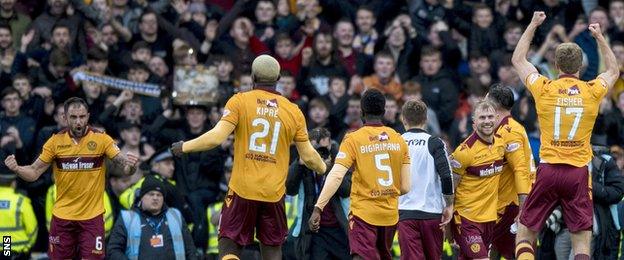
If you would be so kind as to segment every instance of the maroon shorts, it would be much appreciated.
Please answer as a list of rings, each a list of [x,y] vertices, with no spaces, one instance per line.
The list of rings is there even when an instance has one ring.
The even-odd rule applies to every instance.
[[[369,224],[356,216],[350,214],[349,219],[349,231],[348,233],[351,255],[357,255],[367,260],[370,259],[392,259],[391,249],[396,229],[396,225],[390,226],[377,226]]]
[[[232,240],[239,245],[243,246],[252,244],[255,229],[258,232],[256,236],[261,243],[268,246],[281,246],[285,241],[288,230],[287,225],[285,211],[284,198],[277,202],[266,202],[250,200],[241,197],[231,190],[230,190],[226,196],[220,219],[219,234],[219,238],[227,238]]]
[[[398,224],[398,238],[401,251],[401,259],[426,259],[437,260],[441,259],[442,252],[443,232],[439,225],[441,223],[440,219],[419,220],[413,219],[401,220]]]
[[[489,247],[491,243],[493,230],[495,225],[495,221],[480,223],[474,222],[460,216],[455,213],[455,219],[459,218],[459,224],[452,220],[452,231],[454,239],[460,248],[460,252],[459,259],[488,258]]]
[[[89,220],[65,220],[52,216],[49,235],[49,245],[48,254],[51,259],[72,259],[76,258],[85,259],[105,259],[105,232],[103,215],[99,215]]]
[[[492,243],[492,247],[507,259],[513,259],[515,252],[515,234],[510,233],[510,228],[514,223],[517,216],[519,212],[519,207],[513,204],[509,204],[505,209],[504,213],[499,215],[499,219],[494,228],[493,235]]]
[[[582,167],[578,167],[562,164],[549,164],[541,163],[537,170],[537,179],[526,201],[520,217],[520,222],[531,230],[537,232],[541,231],[546,219],[557,205],[561,205],[565,223],[571,233],[586,230],[591,230],[593,219],[593,204],[591,196],[591,181],[587,166]]]

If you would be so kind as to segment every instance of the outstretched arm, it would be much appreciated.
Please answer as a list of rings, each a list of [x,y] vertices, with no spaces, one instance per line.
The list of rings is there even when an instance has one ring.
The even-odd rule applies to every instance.
[[[598,77],[605,81],[606,86],[610,89],[615,83],[619,76],[619,70],[617,61],[615,56],[609,45],[603,35],[599,23],[589,24],[589,29],[596,41],[601,54],[605,61],[606,71],[600,74]]]
[[[538,73],[537,69],[527,60],[527,54],[529,50],[530,46],[536,30],[543,22],[546,18],[545,12],[534,12],[533,17],[530,23],[522,35],[513,53],[512,60],[513,65],[517,72],[519,76],[525,84],[528,76],[534,73]]]
[[[212,149],[224,142],[227,138],[235,129],[235,125],[227,121],[221,120],[217,124],[214,128],[200,136],[192,140],[185,142],[182,141],[174,143],[172,146],[172,153],[177,156],[181,155],[183,153],[187,153],[204,151]]]
[[[318,153],[314,148],[309,141],[304,142],[295,142],[297,150],[300,156],[306,167],[320,174],[325,174],[327,166],[324,161]]]
[[[28,182],[34,182],[49,168],[50,164],[46,163],[39,159],[36,160],[33,164],[26,166],[19,166],[17,163],[14,155],[9,155],[5,160],[5,164],[11,171],[15,172],[17,176]]]

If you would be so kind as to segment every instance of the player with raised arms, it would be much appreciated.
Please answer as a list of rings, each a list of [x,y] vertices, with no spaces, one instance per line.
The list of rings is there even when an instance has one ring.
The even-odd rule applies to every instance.
[[[579,74],[582,64],[582,50],[576,43],[562,43],[555,49],[555,64],[559,72],[559,79],[550,79],[540,74],[534,66],[526,60],[527,54],[536,29],[545,21],[546,17],[545,12],[534,12],[532,19],[522,36],[513,54],[512,62],[516,70],[535,100],[540,128],[540,163],[538,167],[536,180],[521,212],[516,240],[516,259],[535,259],[534,243],[537,235],[543,226],[546,219],[558,204],[562,207],[565,223],[571,234],[571,241],[576,260],[590,259],[590,242],[592,234],[593,206],[591,195],[591,181],[588,169],[588,164],[592,158],[590,139],[600,103],[619,76],[618,63],[603,34],[599,24],[590,24],[588,28],[595,39],[606,66],[606,71],[598,75],[596,79],[587,82],[579,79]]]

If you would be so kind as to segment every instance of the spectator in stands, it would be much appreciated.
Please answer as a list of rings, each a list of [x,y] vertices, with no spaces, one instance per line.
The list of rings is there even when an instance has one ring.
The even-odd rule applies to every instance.
[[[577,36],[573,41],[578,44],[587,58],[587,67],[580,78],[583,80],[592,80],[599,74],[600,70],[604,63],[599,54],[597,44],[595,40],[591,35],[590,31],[586,29]],[[599,23],[603,32],[606,33],[609,27],[609,22],[607,10],[601,7],[597,7],[590,12],[589,19],[589,24]]]
[[[415,1],[409,2],[408,6],[409,12],[414,24],[418,34],[422,35],[426,35],[429,27],[436,22],[444,19],[446,15],[446,8],[443,7],[441,1],[431,0],[426,0],[424,1]]]
[[[335,137],[334,141],[341,142],[345,134],[356,130],[363,126],[363,122],[361,118],[361,114],[360,95],[351,95],[349,98],[345,117],[337,123],[339,125],[337,133],[340,133]]]
[[[139,41],[132,45],[131,60],[129,64],[130,64],[134,62],[142,62],[146,64],[148,63],[152,56],[152,51],[149,43],[148,43],[144,41]],[[163,58],[165,57],[160,57]]]
[[[430,45],[440,50],[441,55],[444,62],[444,66],[452,70],[456,70],[462,60],[462,56],[464,56],[460,50],[458,41],[454,39],[451,32],[452,27],[451,29],[448,25],[444,20],[440,20],[430,26],[426,38]],[[419,53],[416,51],[417,55]]]
[[[391,54],[395,61],[396,72],[401,81],[405,81],[415,75],[418,59],[417,57],[419,48],[421,47],[415,29],[411,26],[411,19],[406,15],[401,15],[395,19],[389,27],[385,31],[383,36],[378,43],[383,49]]]
[[[283,70],[278,81],[277,90],[281,94],[292,102],[296,103],[301,108],[305,108],[306,104],[304,100],[300,100],[300,96],[296,89],[296,80],[294,76],[289,72]]]
[[[98,83],[85,81],[81,82],[82,90],[81,96],[82,94],[85,100],[89,106],[90,111],[95,115],[101,114],[104,110],[104,105],[105,101],[102,95],[102,86]],[[89,123],[97,122],[98,118],[96,117],[90,117],[91,122]]]
[[[20,12],[15,8],[16,0],[4,0],[0,5],[0,22],[7,24],[10,28],[12,33],[13,43],[13,47],[17,50],[20,46],[20,40],[21,36],[25,34],[27,29],[31,22],[31,18],[27,15]]]
[[[383,117],[383,121],[384,125],[389,127],[393,129],[399,133],[405,132],[405,129],[402,123],[399,119],[399,112],[400,114],[399,106],[397,100],[391,95],[386,94],[385,97],[386,101],[385,106],[385,113]]]
[[[49,122],[48,118],[52,115],[53,111],[46,111],[45,109],[46,105],[50,103],[54,104],[50,97],[51,97],[52,93],[50,89],[45,87],[38,87],[33,89],[29,78],[23,74],[18,74],[13,77],[13,82],[12,86],[20,93],[20,97],[22,101],[21,111],[26,115],[32,118],[36,121],[39,128]]]
[[[0,94],[1,103],[4,113],[0,117],[0,134],[2,137],[0,142],[0,146],[4,150],[15,151],[18,162],[25,163],[31,161],[32,157],[31,149],[34,141],[34,138],[36,123],[33,119],[21,112],[21,107],[23,102],[20,97],[19,92],[15,89],[11,87],[6,87]]]
[[[453,115],[458,105],[458,89],[452,81],[451,77],[447,71],[441,70],[443,63],[441,59],[441,52],[431,47],[427,47],[422,50],[421,55],[420,66],[421,72],[413,79],[422,86],[422,97],[427,106],[434,110],[440,123],[440,126],[443,131],[448,131],[454,118]]]
[[[99,47],[96,46],[90,49],[87,53],[87,61],[86,59],[87,67],[89,72],[98,75],[105,75],[109,74],[108,69],[108,53]]]
[[[329,117],[330,113],[329,109],[329,105],[324,99],[316,98],[309,101],[307,113],[309,119],[307,123],[308,129],[322,128],[327,126],[329,122]]]
[[[331,34],[322,32],[316,34],[314,38],[313,48],[312,52],[307,48],[302,51],[302,66],[298,77],[299,81],[297,84],[299,93],[306,96],[310,99],[324,95],[329,92],[329,78],[333,76],[348,77],[348,72],[336,57],[336,48]]]
[[[608,144],[613,145],[620,145],[624,144],[624,90],[618,90],[614,93],[617,98],[615,102],[614,101],[614,106],[611,112],[604,116],[607,132]]]
[[[398,79],[398,75],[395,74],[396,68],[396,63],[391,53],[383,51],[375,54],[374,69],[375,73],[374,74],[363,78],[362,83],[353,90],[353,93],[360,94],[366,90],[372,88],[378,89],[383,93],[391,95],[396,99],[401,99],[403,93],[401,84]]]
[[[357,33],[353,41],[353,48],[357,51],[366,55],[370,56],[374,56],[374,49],[379,36],[375,28],[376,18],[373,10],[369,6],[363,5],[358,8],[356,15],[356,19]]]
[[[276,27],[274,23],[274,20],[276,16],[276,7],[274,1],[265,0],[261,0],[257,2],[255,9],[255,16],[256,20],[255,27],[255,34],[261,41],[266,42],[271,42],[276,33]]]
[[[349,77],[359,74],[360,75],[367,74],[371,63],[371,56],[363,54],[353,48],[354,37],[355,31],[354,26],[350,20],[346,19],[340,19],[335,25],[333,35],[334,39],[336,39],[337,54],[338,58],[346,70]]]
[[[472,23],[462,19],[460,15],[455,14],[450,17],[451,26],[455,28],[463,35],[469,38],[469,42],[468,49],[469,53],[476,51],[483,53],[489,53],[493,50],[499,49],[504,46],[504,42],[499,35],[503,35],[505,19],[497,15],[496,19],[491,8],[484,4],[473,6],[472,11]],[[462,9],[461,6],[455,6],[453,12],[457,12]]]
[[[117,221],[111,235],[107,248],[107,256],[111,259],[154,259],[158,258],[173,259],[198,259],[192,239],[180,212],[174,208],[170,208],[164,202],[165,190],[161,182],[149,175],[141,186],[141,191],[139,195],[140,201],[130,210],[121,211],[121,221]]]
[[[522,26],[519,24],[514,22],[510,22],[505,25],[505,30],[503,36],[505,44],[503,47],[492,51],[489,55],[489,59],[492,65],[492,71],[497,71],[501,63],[506,59],[511,56],[517,45],[522,34],[523,30]]]
[[[328,128],[331,132],[338,133],[341,131],[342,123],[345,117],[348,105],[349,97],[347,93],[347,86],[346,79],[339,77],[331,77],[330,80],[330,85],[329,92],[325,95],[323,97],[326,103],[330,105],[330,113],[329,124]]]
[[[161,78],[161,79],[165,79],[169,74],[170,73],[170,69],[169,67],[164,60],[164,59],[158,56],[153,56],[149,61],[148,65],[150,69],[151,73]]]
[[[129,43],[132,47],[136,42],[143,41],[148,43],[152,51],[152,55],[159,56],[166,59],[171,59],[173,38],[163,30],[159,30],[158,18],[156,13],[151,10],[146,10],[141,15],[139,19],[139,26],[138,24],[139,31],[135,33]]]
[[[404,84],[404,94],[400,103],[403,104],[409,100],[422,100],[422,86],[418,83],[413,81],[409,81]],[[441,134],[440,126],[435,112],[431,108],[427,107],[427,117],[426,128],[425,130],[435,136],[440,136]]]
[[[141,136],[141,129],[140,125],[135,124],[128,122],[122,122],[118,127],[121,140],[120,150],[125,153],[130,152],[139,156],[139,163],[146,162],[155,152],[154,148],[149,144],[144,141]]]
[[[490,69],[491,69],[491,65],[487,55],[478,51],[472,52],[469,57],[469,65],[470,73],[467,78],[464,78],[464,85],[473,85],[482,88],[485,92],[493,82],[493,78]]]

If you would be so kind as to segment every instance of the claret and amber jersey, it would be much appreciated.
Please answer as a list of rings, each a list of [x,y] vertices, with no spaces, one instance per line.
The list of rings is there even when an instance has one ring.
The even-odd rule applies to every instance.
[[[38,159],[48,164],[52,164],[54,178],[57,188],[57,194],[52,213],[56,217],[67,220],[86,220],[91,219],[105,212],[103,197],[105,185],[105,157],[111,159],[118,155],[120,151],[113,139],[104,133],[88,127],[85,135],[76,143],[67,129],[63,130],[49,138],[43,147],[42,152]]]
[[[505,160],[499,183],[498,206],[499,213],[504,211],[505,207],[511,204],[519,205],[518,199],[518,195],[528,195],[536,171],[535,162],[534,162],[528,137],[523,126],[516,121],[509,115],[501,120],[496,132],[502,138],[505,148]]]
[[[285,184],[288,168],[290,152],[290,147],[293,142],[308,142],[308,137],[305,118],[298,106],[292,103],[278,93],[262,89],[255,89],[250,91],[236,94],[228,100],[221,119],[235,125],[234,136],[234,163],[229,188],[245,199],[269,202],[277,202],[285,195]]]
[[[336,157],[335,163],[353,169],[351,193],[351,213],[369,224],[379,226],[388,226],[395,225],[398,221],[398,198],[400,194],[401,171],[403,164],[410,164],[409,150],[402,136],[390,128],[380,125],[366,125],[358,130],[346,135],[340,146],[339,152]]]
[[[465,141],[456,148],[452,155],[451,166],[454,174],[460,175],[461,179],[456,189],[455,198],[455,209],[461,216],[474,222],[481,223],[497,220],[497,214],[498,188],[500,175],[503,170],[505,147],[504,143],[500,136],[495,135],[494,142],[489,143],[481,139],[475,132],[468,137]]]
[[[590,140],[595,120],[599,111],[599,105],[602,99],[606,95],[608,88],[605,81],[599,78],[588,82],[582,81],[573,76],[563,75],[558,79],[550,80],[544,76],[535,73],[526,78],[526,85],[535,99],[541,134],[540,160],[547,163],[554,164],[561,163],[581,167],[586,165],[590,162],[592,155]]]

